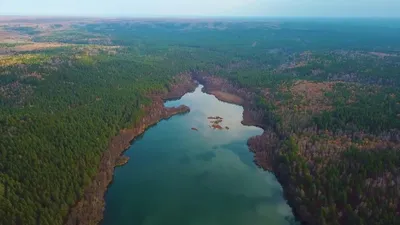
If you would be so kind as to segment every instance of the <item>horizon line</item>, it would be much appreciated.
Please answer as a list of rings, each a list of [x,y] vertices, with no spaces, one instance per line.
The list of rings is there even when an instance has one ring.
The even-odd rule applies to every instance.
[[[236,16],[226,15],[136,15],[138,16],[130,15],[68,15],[55,15],[33,14],[29,15],[5,14],[0,14],[0,18],[32,18],[30,19],[39,18],[63,18],[67,19],[71,18],[82,19],[225,19],[244,19],[248,18],[252,19],[256,18],[261,19],[277,19],[281,18],[288,19],[304,18],[327,19],[400,19],[400,16],[313,16],[299,15],[295,16],[283,15],[278,16],[256,15],[240,15]]]

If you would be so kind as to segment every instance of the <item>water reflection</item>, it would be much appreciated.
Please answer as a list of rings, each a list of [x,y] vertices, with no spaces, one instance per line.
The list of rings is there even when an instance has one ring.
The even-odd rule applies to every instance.
[[[116,170],[114,181],[106,196],[106,210],[103,225],[141,224],[184,225],[218,225],[256,225],[260,224],[281,225],[289,224],[286,218],[293,218],[291,211],[282,196],[282,191],[281,187],[273,175],[256,167],[252,161],[253,157],[246,146],[246,142],[249,137],[261,134],[262,130],[255,127],[248,127],[241,124],[243,108],[235,105],[220,102],[213,96],[203,93],[201,84],[195,92],[187,94],[179,100],[166,102],[166,106],[188,105],[191,109],[190,113],[161,122],[146,132],[142,139],[136,141],[126,153],[131,159],[127,165]],[[207,116],[218,116],[223,117],[222,127],[228,126],[230,130],[212,130]],[[190,130],[197,127],[198,131]]]

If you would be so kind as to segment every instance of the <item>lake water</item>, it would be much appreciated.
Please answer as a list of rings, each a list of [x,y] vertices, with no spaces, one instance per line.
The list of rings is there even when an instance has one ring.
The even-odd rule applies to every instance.
[[[148,130],[134,142],[125,154],[131,158],[127,165],[115,169],[114,180],[105,197],[106,201],[106,209],[102,225],[283,225],[290,224],[293,219],[292,212],[283,197],[282,189],[280,185],[272,174],[256,167],[253,161],[253,157],[246,144],[248,138],[263,133],[260,128],[241,125],[243,107],[218,101],[214,96],[201,92],[201,85],[192,93],[185,94],[180,100],[165,102],[166,106],[176,106],[184,104],[191,108],[191,113],[175,116],[168,120],[162,121]],[[213,130],[210,126],[209,116],[219,116],[223,118],[222,127],[228,126],[229,130]],[[198,131],[190,130],[197,127]]]

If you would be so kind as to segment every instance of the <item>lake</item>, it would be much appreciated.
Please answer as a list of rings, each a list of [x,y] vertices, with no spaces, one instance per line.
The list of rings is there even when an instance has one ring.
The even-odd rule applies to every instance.
[[[243,107],[218,101],[214,96],[202,92],[200,84],[193,93],[188,93],[179,100],[165,102],[166,107],[176,106],[184,104],[191,108],[190,113],[175,116],[168,120],[164,120],[147,130],[142,136],[137,138],[125,153],[130,159],[126,165],[116,168],[113,182],[110,186],[106,195],[106,208],[102,225],[284,225],[290,224],[294,220],[292,212],[283,197],[282,187],[271,173],[262,170],[253,163],[253,155],[246,144],[249,137],[262,134],[262,128],[241,125]],[[215,130],[210,127],[209,116],[220,116],[224,120],[219,124],[225,129],[221,130]]]

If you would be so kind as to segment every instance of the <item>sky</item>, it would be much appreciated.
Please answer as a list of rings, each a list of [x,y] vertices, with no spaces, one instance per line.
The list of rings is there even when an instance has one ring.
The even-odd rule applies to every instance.
[[[100,16],[123,17],[219,17],[245,17],[249,16],[264,17],[400,17],[400,0],[0,0],[0,15],[24,15],[63,16]]]

